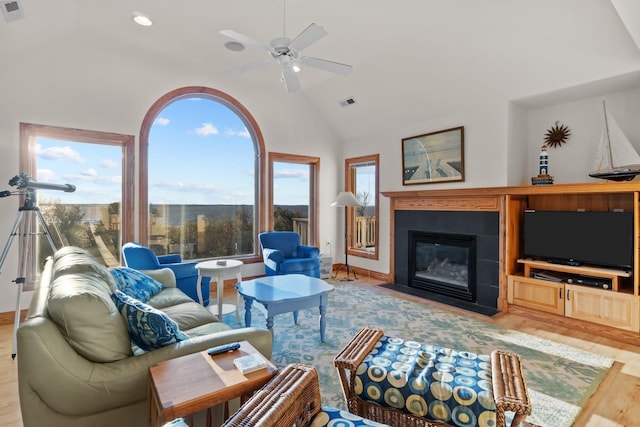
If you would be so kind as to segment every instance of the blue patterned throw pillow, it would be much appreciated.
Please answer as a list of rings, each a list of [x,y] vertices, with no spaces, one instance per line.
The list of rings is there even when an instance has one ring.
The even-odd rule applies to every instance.
[[[118,290],[116,290],[113,297],[115,303],[121,313],[127,321],[130,336],[133,343],[142,349],[148,351],[181,341],[189,339],[189,336],[179,330],[177,323],[168,317],[165,313],[129,296]]]
[[[148,276],[141,272],[127,267],[119,267],[117,268],[112,268],[111,273],[115,280],[116,288],[126,294],[140,301],[145,302],[158,293],[165,287],[162,283],[149,276]]]

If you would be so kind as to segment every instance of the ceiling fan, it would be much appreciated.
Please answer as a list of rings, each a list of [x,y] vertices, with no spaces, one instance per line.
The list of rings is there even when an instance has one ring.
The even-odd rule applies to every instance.
[[[249,37],[232,30],[221,30],[221,34],[243,44],[266,50],[269,55],[267,58],[232,69],[225,72],[228,77],[237,76],[261,67],[270,63],[276,62],[280,64],[282,71],[282,80],[288,93],[300,91],[300,85],[296,74],[301,64],[341,75],[349,75],[352,71],[352,66],[323,59],[299,55],[301,51],[328,34],[323,27],[312,23],[296,37],[292,40],[283,35],[272,40],[269,45],[258,42]]]

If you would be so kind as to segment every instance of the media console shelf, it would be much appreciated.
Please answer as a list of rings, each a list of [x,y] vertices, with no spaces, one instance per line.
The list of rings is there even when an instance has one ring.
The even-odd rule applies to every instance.
[[[553,263],[545,261],[529,259],[519,259],[518,262],[524,265],[524,277],[531,277],[531,273],[535,271],[546,271],[566,273],[572,275],[593,277],[607,279],[611,280],[611,290],[617,292],[622,290],[620,286],[620,278],[628,278],[632,277],[632,273],[628,271],[583,265],[575,266]]]
[[[520,191],[506,196],[505,204],[506,218],[506,260],[505,269],[507,281],[506,295],[508,311],[520,314],[551,323],[637,344],[640,343],[640,295],[638,278],[640,274],[639,252],[640,232],[640,184],[630,183],[603,183],[536,186],[532,188],[523,187]],[[522,258],[523,214],[525,210],[556,211],[632,212],[635,218],[633,231],[634,251],[633,268],[629,271],[583,265],[573,266]],[[556,281],[532,277],[532,273],[546,273],[556,277]],[[592,286],[577,283],[586,277]]]

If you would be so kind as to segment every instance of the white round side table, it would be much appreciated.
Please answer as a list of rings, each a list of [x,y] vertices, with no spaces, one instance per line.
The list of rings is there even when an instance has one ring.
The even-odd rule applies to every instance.
[[[197,287],[196,288],[199,303],[203,305],[202,289],[201,287],[202,277],[210,277],[212,282],[215,280],[217,284],[217,309],[214,313],[222,321],[222,315],[235,311],[239,322],[240,319],[239,314],[239,309],[236,296],[236,304],[223,304],[224,280],[225,274],[229,275],[235,272],[238,282],[242,281],[241,269],[243,262],[239,260],[228,259],[226,260],[213,260],[201,262],[195,266],[198,271]],[[211,309],[212,305],[211,303],[208,308]]]

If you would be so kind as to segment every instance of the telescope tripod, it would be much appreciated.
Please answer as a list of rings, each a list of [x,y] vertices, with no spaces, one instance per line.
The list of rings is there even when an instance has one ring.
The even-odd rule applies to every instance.
[[[36,243],[35,237],[38,233],[37,230],[38,224],[42,229],[42,233],[46,236],[51,247],[54,253],[56,251],[56,247],[48,230],[42,214],[34,202],[35,197],[28,193],[26,196],[24,205],[19,208],[16,219],[8,239],[0,255],[0,272],[15,236],[20,235],[19,248],[19,253],[18,276],[13,282],[18,285],[14,323],[12,360],[16,358],[17,352],[17,340],[16,338],[17,330],[20,324],[21,299],[24,286],[26,279],[30,255],[35,256],[36,254],[34,247]]]

